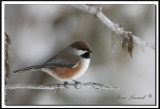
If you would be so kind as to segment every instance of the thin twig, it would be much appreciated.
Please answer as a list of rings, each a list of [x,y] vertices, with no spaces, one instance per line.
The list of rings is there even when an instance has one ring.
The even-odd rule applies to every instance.
[[[72,5],[72,6],[79,9],[89,13],[92,14],[96,15],[103,24],[109,28],[115,33],[117,37],[121,37],[118,39],[121,41],[123,40],[121,40],[124,36],[127,40],[128,38],[127,43],[127,47],[131,49],[129,50],[131,51],[127,51],[131,54],[132,53],[132,49],[135,47],[133,46],[136,45],[141,46],[142,48],[146,47],[153,48],[151,49],[155,50],[155,44],[150,42],[147,42],[132,34],[133,33],[129,31],[125,31],[122,26],[118,26],[120,25],[114,23],[107,17],[102,13],[102,7],[93,6],[85,5],[77,4],[79,5],[73,4]],[[133,39],[133,44],[132,46],[130,42],[129,40],[131,36]],[[124,43],[126,43],[125,41]],[[133,47],[133,48],[132,48],[130,47]]]
[[[62,89],[68,89],[74,87],[72,88],[79,89],[84,87],[96,89],[112,90],[119,90],[119,88],[114,86],[111,86],[103,84],[96,83],[92,82],[83,83],[77,82],[79,83],[75,83],[59,84],[53,84],[45,85],[41,85],[29,84],[31,85],[21,84],[7,85],[6,84],[5,89],[11,89],[9,90],[18,89],[42,89],[47,90]]]

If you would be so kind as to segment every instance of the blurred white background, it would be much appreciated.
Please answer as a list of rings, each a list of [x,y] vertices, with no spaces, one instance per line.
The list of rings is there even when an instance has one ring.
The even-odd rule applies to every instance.
[[[115,105],[148,104],[155,104],[155,51],[149,48],[145,48],[143,53],[142,47],[136,46],[133,52],[132,59],[127,51],[122,49],[120,44],[118,42],[114,47],[114,53],[111,49],[111,39],[112,31],[99,21],[95,16],[77,9],[69,5],[31,5],[7,4],[5,7],[5,30],[11,38],[12,46],[9,52],[11,74],[9,80],[9,84],[46,84],[58,82],[58,81],[42,71],[22,73],[15,75],[11,72],[17,69],[25,67],[44,63],[44,62],[52,57],[69,44],[77,40],[86,40],[90,45],[92,50],[90,67],[87,71],[78,81],[83,82],[89,82],[89,81],[102,83],[113,86],[118,86],[120,90],[111,91],[90,89],[89,88],[62,90],[56,92],[45,90],[26,90],[22,89],[16,90],[7,90],[7,104],[10,105],[83,105],[87,104],[92,105],[110,105],[117,104]],[[103,8],[102,12],[110,19],[114,22],[124,27],[125,30],[134,32],[132,33],[146,41],[155,43],[155,5],[101,5]],[[145,99],[139,100],[118,99],[118,97],[128,97],[132,95],[139,97],[147,95]],[[152,98],[149,98],[149,94],[151,94]]]

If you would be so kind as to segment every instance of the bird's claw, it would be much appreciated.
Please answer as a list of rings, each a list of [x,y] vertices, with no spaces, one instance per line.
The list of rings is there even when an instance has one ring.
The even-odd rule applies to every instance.
[[[63,84],[65,88],[69,89],[69,87],[67,87],[68,83],[68,82],[65,81]]]
[[[74,85],[76,89],[80,89],[82,87],[78,87],[78,84],[81,84],[81,82],[75,80],[71,80],[75,82],[75,85]]]

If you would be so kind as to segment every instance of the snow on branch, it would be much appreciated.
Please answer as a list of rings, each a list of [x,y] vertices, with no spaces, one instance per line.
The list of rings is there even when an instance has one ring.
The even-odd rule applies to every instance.
[[[74,87],[72,88],[78,89],[86,87],[89,88],[97,89],[112,90],[119,90],[119,88],[114,86],[104,85],[106,84],[101,84],[93,82],[89,82],[85,83],[77,82],[79,83],[71,83],[57,84],[59,83],[46,85],[41,85],[29,84],[31,85],[21,84],[7,85],[6,84],[5,89],[11,89],[9,90],[18,89],[43,89],[48,90],[63,89],[68,89]]]
[[[141,46],[142,48],[146,47],[153,48],[151,49],[155,50],[155,44],[150,42],[147,42],[132,34],[133,33],[129,31],[125,31],[122,26],[119,25],[114,23],[102,13],[102,7],[93,6],[85,5],[78,4],[76,5],[77,4],[72,4],[72,6],[79,9],[92,14],[96,15],[102,23],[113,31],[112,42],[112,44],[113,46],[116,41],[120,41],[122,45],[122,48],[127,48],[129,53],[130,53],[130,54],[132,58],[132,52],[134,48],[135,45]]]

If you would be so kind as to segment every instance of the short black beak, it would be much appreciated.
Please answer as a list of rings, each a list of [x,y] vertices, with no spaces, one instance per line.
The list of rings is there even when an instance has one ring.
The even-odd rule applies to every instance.
[[[90,50],[87,52],[92,53],[92,51]]]

